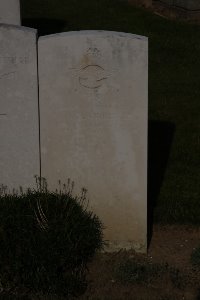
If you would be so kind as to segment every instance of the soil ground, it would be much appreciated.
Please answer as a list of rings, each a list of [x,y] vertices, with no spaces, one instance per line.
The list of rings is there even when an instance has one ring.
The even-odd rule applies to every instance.
[[[191,300],[196,300],[200,299],[200,271],[192,266],[190,259],[193,250],[200,246],[200,229],[184,226],[160,226],[156,225],[153,229],[153,234],[148,251],[148,255],[140,255],[136,254],[132,251],[121,251],[117,253],[111,253],[97,254],[93,262],[89,265],[88,282],[89,282],[87,292],[80,299],[106,300],[111,299],[120,300],[124,299],[145,300],[151,299],[170,300],[180,299]],[[144,263],[149,265],[158,264],[166,267],[165,271],[157,274],[152,280],[136,283],[123,283],[115,278],[113,270],[118,265],[128,259]]]
[[[155,225],[153,229],[153,235],[146,255],[137,254],[133,251],[120,251],[116,253],[97,253],[93,260],[88,266],[88,271],[87,276],[88,286],[84,295],[72,299],[83,300],[200,300],[200,267],[194,267],[191,263],[191,255],[194,250],[200,247],[200,228],[184,226],[165,226]],[[53,295],[35,294],[28,293],[29,297],[27,299],[25,291],[25,297],[16,299],[25,300],[66,300],[66,298]],[[0,294],[0,300],[16,300],[15,296],[10,299],[10,295],[6,297]],[[126,268],[119,271],[119,266],[123,266],[126,262]]]

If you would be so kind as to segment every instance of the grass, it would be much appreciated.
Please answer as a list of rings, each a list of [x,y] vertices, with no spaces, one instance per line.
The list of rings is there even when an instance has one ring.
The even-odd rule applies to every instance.
[[[200,26],[165,19],[144,10],[128,5],[125,1],[109,0],[86,0],[82,1],[74,0],[21,0],[23,25],[31,25],[40,29],[40,34],[52,33],[62,31],[87,30],[108,30],[128,32],[149,37],[149,120],[155,120],[166,125],[172,125],[174,129],[172,142],[168,148],[169,156],[165,170],[161,175],[154,173],[152,177],[162,177],[160,184],[156,183],[159,196],[153,199],[155,207],[154,212],[154,222],[169,223],[200,224],[200,207],[199,203],[200,187],[200,124],[199,120],[200,100],[199,72],[200,68]],[[149,160],[150,168],[153,168],[161,163],[164,149],[157,154],[159,160],[155,162],[153,167]],[[161,142],[155,137],[154,149],[159,149]]]

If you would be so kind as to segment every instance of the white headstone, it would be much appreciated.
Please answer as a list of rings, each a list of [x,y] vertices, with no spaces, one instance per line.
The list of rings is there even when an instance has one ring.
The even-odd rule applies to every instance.
[[[28,28],[8,25],[0,25],[0,184],[6,185],[11,189],[17,189],[20,185],[24,188],[33,187],[35,183],[34,175],[39,175],[39,145],[38,112],[38,95],[37,72],[36,37],[36,31]]]
[[[10,24],[15,25],[21,25],[20,6],[20,0],[0,0],[0,23]]]
[[[57,34],[39,38],[39,72],[40,94],[41,130],[41,166],[42,174],[47,180],[50,189],[58,188],[58,179],[65,183],[68,177],[75,182],[75,193],[79,192],[82,187],[87,188],[90,202],[90,207],[101,219],[106,227],[104,231],[105,239],[109,240],[110,245],[107,251],[114,251],[121,248],[133,248],[137,251],[146,252],[147,216],[147,110],[148,88],[148,41],[146,37],[123,33],[102,31],[83,31]]]

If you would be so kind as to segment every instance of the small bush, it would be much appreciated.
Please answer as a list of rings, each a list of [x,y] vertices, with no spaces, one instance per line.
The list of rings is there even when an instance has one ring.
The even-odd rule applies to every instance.
[[[103,249],[104,245],[102,238],[102,224],[98,217],[91,212],[85,207],[86,199],[84,188],[81,197],[72,197],[72,189],[70,189],[53,193],[43,189],[35,191],[30,191],[12,194],[8,194],[4,191],[0,196],[0,276],[1,284],[4,289],[8,289],[18,286],[23,286],[34,291],[41,291],[47,293],[55,293],[61,295],[77,295],[83,293],[86,288],[86,281],[85,279],[87,264],[92,258],[97,250]]]

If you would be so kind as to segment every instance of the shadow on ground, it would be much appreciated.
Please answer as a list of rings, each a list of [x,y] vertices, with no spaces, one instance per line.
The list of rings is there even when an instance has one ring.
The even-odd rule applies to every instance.
[[[197,299],[195,300],[200,300],[200,289],[199,287],[198,292]]]
[[[162,184],[169,157],[171,147],[175,130],[175,124],[169,122],[163,121],[159,121],[149,120],[148,127],[148,206],[148,247],[151,240],[152,235],[153,217],[153,213],[159,194]]]
[[[22,26],[33,28],[38,30],[38,36],[53,34],[57,33],[62,32],[65,27],[66,29],[67,23],[66,21],[65,21],[53,19],[34,18],[23,18],[22,21]]]

